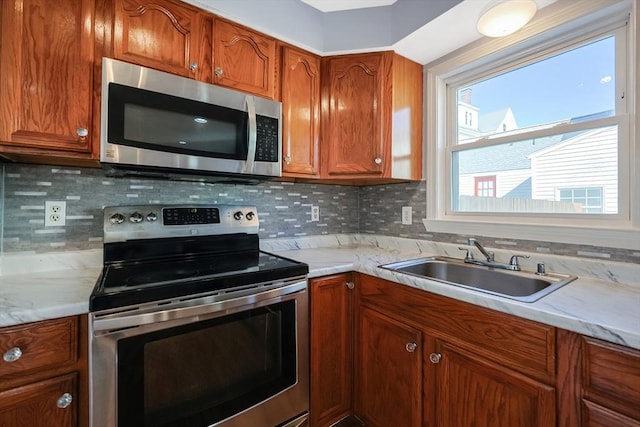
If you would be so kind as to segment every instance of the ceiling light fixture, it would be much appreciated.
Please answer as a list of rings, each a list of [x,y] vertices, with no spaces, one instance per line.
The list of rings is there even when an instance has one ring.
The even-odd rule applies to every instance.
[[[482,34],[489,37],[501,37],[509,35],[524,27],[533,17],[538,9],[535,0],[499,0],[501,1],[491,3],[487,9],[482,13],[478,21],[477,26],[478,31]]]

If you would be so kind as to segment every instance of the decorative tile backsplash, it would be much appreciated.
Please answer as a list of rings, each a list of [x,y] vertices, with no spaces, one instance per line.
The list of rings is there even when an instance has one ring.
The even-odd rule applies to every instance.
[[[244,204],[257,206],[261,222],[260,238],[273,238],[356,233],[401,237],[460,244],[466,244],[466,236],[440,233],[427,233],[421,220],[426,216],[426,182],[356,187],[304,183],[266,182],[256,185],[207,184],[153,180],[105,177],[101,169],[58,167],[8,163],[0,165],[4,169],[0,183],[0,211],[2,252],[49,252],[102,248],[102,207],[110,205],[141,204],[151,203]],[[488,247],[508,250],[574,256],[613,261],[640,263],[640,251],[611,248],[494,238],[477,236]],[[46,200],[62,200],[67,202],[67,222],[65,227],[44,227],[44,204]],[[401,224],[402,206],[410,206],[413,213],[412,225]],[[320,207],[320,221],[312,222],[310,213],[312,204]]]
[[[100,169],[42,166],[6,163],[4,173],[4,234],[2,252],[34,251],[41,252],[102,248],[102,207],[112,205],[141,204],[241,204],[257,206],[260,220],[260,238],[290,237],[339,233],[354,233],[358,231],[358,188],[354,187],[276,182],[267,182],[256,185],[212,184],[106,177]],[[66,225],[61,227],[44,227],[44,204],[46,200],[57,201],[66,201]],[[311,221],[311,204],[320,207],[320,220],[316,222]]]

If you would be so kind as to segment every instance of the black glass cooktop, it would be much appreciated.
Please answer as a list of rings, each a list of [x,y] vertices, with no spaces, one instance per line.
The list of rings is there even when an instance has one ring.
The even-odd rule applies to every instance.
[[[261,251],[245,251],[211,255],[196,255],[177,258],[163,258],[130,262],[116,262],[106,265],[90,299],[90,311],[102,310],[190,295],[255,284],[304,275],[308,274],[308,265]]]

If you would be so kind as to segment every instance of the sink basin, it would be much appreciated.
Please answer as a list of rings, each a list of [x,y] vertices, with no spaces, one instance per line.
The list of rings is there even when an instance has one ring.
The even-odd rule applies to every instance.
[[[516,272],[465,263],[461,260],[445,257],[429,257],[381,265],[382,268],[448,284],[458,286],[525,302],[533,302],[576,279],[574,276],[550,273],[543,276],[523,271]]]

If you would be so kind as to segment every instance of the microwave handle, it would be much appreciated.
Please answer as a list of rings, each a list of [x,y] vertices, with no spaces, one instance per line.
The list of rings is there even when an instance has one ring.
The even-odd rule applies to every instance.
[[[248,146],[247,157],[244,170],[243,172],[249,174],[253,173],[257,140],[257,121],[255,109],[254,100],[252,96],[246,96],[246,102],[245,100],[248,116]]]

